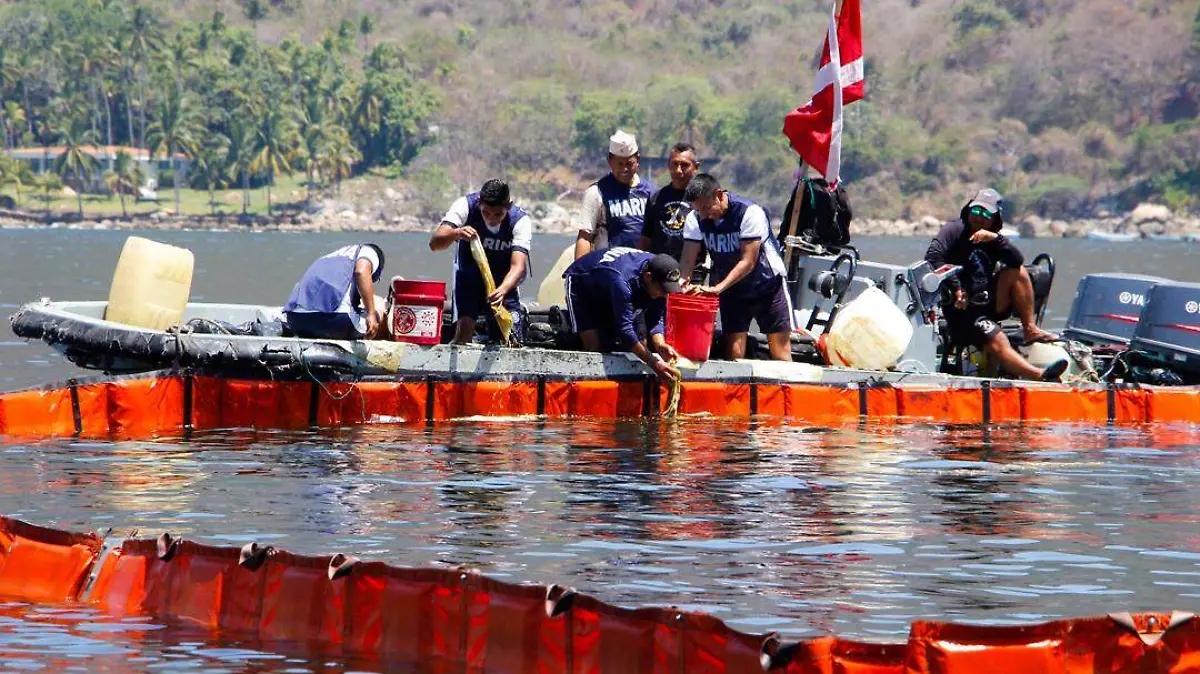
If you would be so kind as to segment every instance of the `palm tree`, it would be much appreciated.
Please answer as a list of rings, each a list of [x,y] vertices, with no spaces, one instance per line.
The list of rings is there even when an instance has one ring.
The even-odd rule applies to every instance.
[[[342,180],[352,175],[354,165],[358,163],[362,158],[361,154],[352,141],[349,134],[344,128],[335,125],[329,131],[326,143],[324,168],[323,173],[329,178],[333,179],[339,193]]]
[[[0,185],[10,184],[14,185],[15,193],[15,197],[14,202],[17,208],[20,208],[20,191],[22,184],[22,177],[23,167],[19,161],[7,155],[0,155]]]
[[[145,180],[145,173],[141,167],[128,152],[121,150],[115,156],[112,167],[105,175],[105,183],[107,188],[118,195],[122,210],[123,217],[128,217],[126,202],[126,195],[136,193]]]
[[[228,154],[223,137],[215,134],[200,150],[197,154],[195,164],[195,176],[204,182],[209,194],[209,204],[212,215],[216,215],[216,205],[215,190],[225,187],[228,183],[228,166],[227,162]]]
[[[63,151],[56,158],[53,165],[54,171],[65,182],[70,178],[74,179],[80,220],[83,216],[82,195],[92,176],[99,167],[99,161],[84,146],[92,137],[91,131],[81,124],[75,123],[62,132]]]
[[[360,20],[359,31],[364,39],[364,53],[370,51],[370,41],[369,36],[374,32],[375,26],[375,20],[373,16],[369,14],[364,14]]]
[[[253,170],[266,170],[268,174],[267,187],[267,215],[271,216],[271,187],[277,172],[291,173],[292,169],[290,161],[294,153],[296,131],[291,117],[282,105],[268,106],[261,118],[255,136]]]
[[[10,148],[16,146],[17,140],[20,136],[20,129],[25,126],[26,120],[26,116],[25,112],[16,101],[8,100],[4,102],[3,113],[5,136],[5,147]]]
[[[34,185],[43,189],[43,196],[40,198],[44,201],[45,217],[49,221],[50,212],[51,192],[62,189],[62,182],[58,175],[50,172],[47,172],[36,177],[33,182]]]
[[[242,189],[242,213],[245,214],[249,205],[249,182],[254,156],[254,147],[255,139],[254,130],[245,121],[248,111],[233,115],[228,125],[226,160],[227,165],[233,170],[234,178],[240,176]]]
[[[302,146],[304,167],[306,175],[306,200],[311,200],[312,188],[324,154],[327,136],[324,109],[314,90],[305,100],[304,108],[298,118],[298,130]]]
[[[244,0],[242,4],[246,18],[252,22],[252,31],[257,37],[257,28],[258,22],[265,18],[268,13],[268,8],[263,0]]]
[[[147,140],[152,156],[163,154],[169,158],[172,166],[175,200],[175,212],[179,214],[181,205],[180,179],[177,156],[181,152],[188,155],[194,154],[197,136],[200,128],[199,116],[190,99],[177,84],[170,87],[166,96],[159,104],[148,130]]]

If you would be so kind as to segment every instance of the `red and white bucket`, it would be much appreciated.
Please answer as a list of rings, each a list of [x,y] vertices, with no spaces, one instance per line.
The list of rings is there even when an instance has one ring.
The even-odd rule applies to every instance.
[[[441,340],[442,316],[445,300],[445,283],[434,281],[406,280],[396,276],[391,282],[389,294],[391,309],[389,318],[393,340],[426,345],[438,344]]]

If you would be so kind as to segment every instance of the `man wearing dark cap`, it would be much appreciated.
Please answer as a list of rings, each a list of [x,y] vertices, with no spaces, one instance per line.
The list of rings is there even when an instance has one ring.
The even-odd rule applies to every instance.
[[[996,190],[987,188],[979,191],[961,210],[959,218],[944,224],[929,246],[925,258],[935,269],[943,265],[962,266],[959,276],[948,281],[948,290],[952,295],[952,302],[946,306],[946,317],[953,342],[973,345],[983,349],[1008,373],[1027,379],[1058,380],[1069,364],[1064,360],[1054,363],[1044,370],[1033,366],[1013,348],[1001,328],[1000,322],[1015,314],[1021,322],[1026,343],[1053,340],[1057,338],[1038,327],[1034,317],[1034,289],[1021,252],[999,232],[1002,226],[1002,198]]]
[[[668,363],[679,355],[666,341],[663,334],[667,294],[681,292],[679,263],[668,255],[657,255],[631,248],[617,247],[588,253],[572,263],[564,273],[568,312],[572,328],[579,336],[584,349],[590,351],[628,351],[634,353],[665,381],[677,380],[677,374]],[[643,311],[651,350],[638,334],[634,316],[639,311]]]

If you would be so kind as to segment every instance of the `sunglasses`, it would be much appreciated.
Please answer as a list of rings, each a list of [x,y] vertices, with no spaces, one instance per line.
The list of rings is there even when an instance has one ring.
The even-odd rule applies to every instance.
[[[970,208],[969,213],[973,215],[979,216],[987,219],[991,219],[993,217],[993,213],[984,207],[982,206],[974,206]]]

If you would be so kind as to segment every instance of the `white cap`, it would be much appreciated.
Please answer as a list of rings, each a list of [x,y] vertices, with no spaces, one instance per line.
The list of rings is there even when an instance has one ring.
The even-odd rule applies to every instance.
[[[610,138],[609,153],[615,156],[623,158],[630,157],[638,153],[639,150],[635,136],[622,130],[617,130]]]

